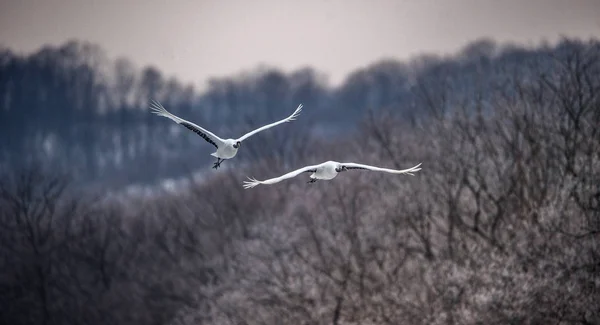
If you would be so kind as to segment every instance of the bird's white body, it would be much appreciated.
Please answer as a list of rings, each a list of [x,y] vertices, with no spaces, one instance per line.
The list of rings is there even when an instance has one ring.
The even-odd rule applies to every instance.
[[[273,178],[261,181],[248,177],[249,181],[244,181],[244,188],[248,189],[256,186],[260,184],[274,184],[286,179],[292,178],[304,172],[311,172],[309,183],[313,183],[319,180],[330,180],[336,177],[341,172],[353,169],[359,169],[383,172],[397,174],[406,174],[414,176],[413,172],[416,172],[420,170],[420,163],[417,165],[408,169],[400,170],[389,169],[354,163],[341,163],[333,161],[328,161],[317,165],[307,166],[288,173],[276,178]]]
[[[336,168],[338,168],[339,163],[332,161],[328,161],[316,166],[316,171],[311,174],[310,177],[311,179],[326,180],[330,180],[334,178],[338,175]]]
[[[212,153],[211,155],[217,158],[226,159],[230,159],[234,157],[237,153],[239,149],[239,147],[237,148],[233,146],[236,144],[236,140],[232,139],[225,139],[223,145],[222,145],[218,147],[216,152]]]
[[[223,160],[235,157],[243,141],[255,134],[280,124],[293,121],[301,112],[303,106],[301,103],[293,114],[282,120],[263,126],[248,133],[237,139],[222,139],[211,132],[193,123],[178,117],[167,111],[159,102],[153,101],[150,106],[153,112],[160,116],[166,117],[179,124],[184,126],[200,136],[208,142],[217,148],[217,152],[210,154],[218,159],[213,168],[218,168]]]

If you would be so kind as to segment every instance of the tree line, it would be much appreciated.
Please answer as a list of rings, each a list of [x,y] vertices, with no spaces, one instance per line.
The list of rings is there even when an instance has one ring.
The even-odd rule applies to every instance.
[[[173,113],[201,124],[220,134],[242,134],[258,125],[286,116],[301,102],[306,106],[303,118],[288,126],[306,136],[343,135],[350,133],[366,115],[365,109],[390,108],[409,120],[425,115],[421,108],[434,103],[422,103],[430,98],[416,97],[416,91],[445,92],[449,103],[470,102],[476,86],[491,89],[510,79],[505,73],[532,61],[542,64],[551,64],[547,57],[573,46],[570,42],[530,49],[514,46],[502,45],[483,39],[468,45],[460,52],[451,56],[424,55],[407,62],[384,60],[353,72],[339,88],[329,87],[323,74],[309,67],[288,73],[272,68],[260,68],[234,76],[209,79],[207,90],[200,92],[192,86],[165,75],[155,67],[150,66],[139,69],[127,59],[110,60],[99,46],[85,42],[72,41],[60,46],[47,46],[29,55],[19,55],[6,49],[0,51],[0,162],[18,166],[24,161],[41,159],[58,168],[71,170],[82,182],[123,185],[129,182],[152,182],[167,177],[178,177],[208,164],[207,146],[194,135],[149,113],[148,102],[150,98],[158,99]],[[241,161],[275,154],[285,149],[280,129],[247,144],[251,148],[239,157]]]

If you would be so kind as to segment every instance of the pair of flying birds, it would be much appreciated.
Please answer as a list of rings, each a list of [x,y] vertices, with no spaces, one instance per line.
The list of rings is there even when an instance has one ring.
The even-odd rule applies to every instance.
[[[253,135],[283,123],[290,122],[296,119],[299,115],[303,107],[302,103],[289,117],[254,130],[236,139],[222,139],[211,132],[193,123],[178,117],[167,111],[159,102],[152,100],[150,107],[154,113],[167,118],[191,130],[217,148],[217,152],[210,154],[218,159],[213,168],[217,169],[224,160],[233,158],[237,153],[243,141],[247,139]],[[244,181],[244,188],[248,189],[256,186],[260,184],[273,184],[289,178],[294,177],[304,172],[311,173],[309,183],[313,183],[319,180],[330,180],[336,177],[338,173],[349,170],[356,169],[361,169],[391,173],[396,174],[402,174],[415,175],[411,174],[420,170],[421,163],[409,169],[399,170],[389,169],[354,163],[341,163],[333,161],[329,161],[316,165],[306,166],[278,177],[261,181],[248,177],[248,181]]]

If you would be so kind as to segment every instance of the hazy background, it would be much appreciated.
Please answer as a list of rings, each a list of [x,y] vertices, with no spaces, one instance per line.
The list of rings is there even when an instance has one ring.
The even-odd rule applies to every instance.
[[[453,53],[474,39],[488,37],[500,42],[513,42],[526,45],[537,45],[544,40],[555,43],[561,35],[586,38],[600,34],[600,2],[592,0],[561,1],[557,0],[500,1],[484,0],[420,1],[402,0],[350,1],[332,0],[282,1],[270,0],[193,1],[137,0],[126,1],[68,0],[35,0],[13,1],[3,0],[0,16],[0,43],[19,53],[30,53],[47,44],[58,45],[72,39],[86,40],[100,45],[112,59],[123,55],[139,65],[154,65],[164,73],[203,88],[208,78],[232,75],[265,63],[288,72],[308,65],[326,74],[332,85],[339,85],[350,72],[383,58],[407,59],[425,53]]]
[[[98,179],[100,172],[104,183],[110,183],[117,170],[122,170],[128,177],[114,177],[120,183],[151,182],[188,173],[205,172],[201,167],[209,159],[207,146],[174,126],[147,113],[149,96],[164,101],[167,108],[184,117],[205,125],[223,136],[242,132],[287,115],[301,102],[306,106],[303,119],[292,128],[311,124],[311,134],[347,129],[345,122],[358,122],[366,109],[396,105],[399,110],[416,114],[410,88],[420,71],[436,60],[469,51],[470,42],[481,41],[491,55],[513,45],[529,49],[556,44],[562,37],[589,38],[600,34],[600,3],[596,1],[420,1],[254,1],[250,4],[243,1],[71,1],[63,0],[27,1],[2,1],[0,25],[0,45],[5,49],[3,78],[5,95],[3,129],[4,156],[23,157],[9,153],[27,143],[40,145],[25,152],[50,155],[44,159],[70,161],[65,167],[81,175],[78,179]],[[254,152],[254,157],[273,155],[275,150],[259,152],[250,144],[246,153]],[[142,168],[124,171],[140,159],[153,161]],[[171,129],[171,144],[159,135]],[[173,154],[166,155],[163,147],[177,148]],[[151,139],[164,143],[151,146],[145,141]],[[248,155],[240,154],[240,162]]]
[[[162,1],[14,1],[0,2],[0,324],[307,325],[600,324],[600,50],[599,1]],[[236,137],[258,127],[290,115],[301,102],[305,107],[297,120],[257,134],[245,141],[236,157],[212,170],[214,148],[196,134],[167,119],[150,113],[149,99],[159,100],[170,112],[201,125],[223,137]],[[327,160],[348,161],[401,169],[423,164],[414,177],[355,170],[342,173],[334,179],[307,184],[308,173],[270,186],[241,187],[247,176],[264,179]]]

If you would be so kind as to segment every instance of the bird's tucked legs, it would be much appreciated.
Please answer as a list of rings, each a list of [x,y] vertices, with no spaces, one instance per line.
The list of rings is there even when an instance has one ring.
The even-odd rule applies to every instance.
[[[217,162],[214,163],[213,168],[216,169],[219,167],[220,167],[221,164],[225,159],[218,158]]]
[[[306,183],[314,183],[318,180],[316,178],[312,178]]]

